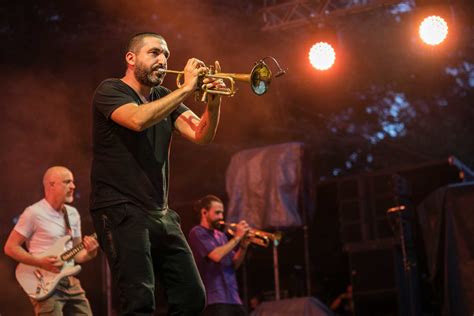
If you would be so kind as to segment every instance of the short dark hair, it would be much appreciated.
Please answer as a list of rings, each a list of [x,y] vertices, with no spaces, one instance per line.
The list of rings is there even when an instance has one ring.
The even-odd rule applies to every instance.
[[[196,217],[196,218],[199,222],[201,218],[201,209],[204,208],[208,210],[210,209],[212,202],[218,202],[222,204],[223,204],[222,200],[218,197],[214,195],[210,194],[207,195],[195,201],[194,206],[194,210]]]
[[[130,52],[137,53],[143,46],[143,39],[147,37],[155,37],[165,41],[164,37],[156,33],[152,32],[142,32],[136,34],[131,37],[128,43],[125,54],[126,53],[130,51]]]

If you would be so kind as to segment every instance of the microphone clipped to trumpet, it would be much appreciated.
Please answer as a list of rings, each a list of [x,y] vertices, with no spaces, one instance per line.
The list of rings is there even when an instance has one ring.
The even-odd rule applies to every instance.
[[[268,247],[271,241],[275,247],[278,246],[281,240],[282,236],[281,232],[271,233],[251,228],[250,228],[248,233],[247,238],[249,242],[262,247]],[[237,227],[237,223],[228,223],[224,221],[218,221],[219,230],[226,232],[230,235],[234,236]]]
[[[216,94],[230,96],[234,96],[237,91],[235,85],[235,81],[241,81],[250,83],[251,88],[254,93],[260,96],[267,92],[270,84],[273,77],[278,77],[283,75],[287,72],[281,68],[277,60],[274,57],[268,56],[256,62],[249,74],[242,74],[217,72],[213,66],[208,67],[209,71],[205,74],[202,74],[198,83],[198,88],[196,98],[202,101],[206,101],[207,94]],[[206,78],[214,79],[218,80],[221,79],[228,82],[228,87],[224,88],[207,88],[206,86],[202,87],[202,82]],[[160,69],[157,72],[164,73],[168,73],[177,74],[176,82],[178,89],[183,85],[182,80],[184,75],[184,71],[180,71]],[[271,71],[267,64],[264,61],[269,58],[274,61],[279,71],[273,76]]]

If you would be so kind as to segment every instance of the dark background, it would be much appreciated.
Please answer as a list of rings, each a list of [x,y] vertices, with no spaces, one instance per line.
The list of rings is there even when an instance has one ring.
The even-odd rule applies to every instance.
[[[242,82],[235,97],[224,100],[220,125],[215,141],[210,146],[197,146],[175,136],[171,154],[170,205],[181,214],[185,234],[192,227],[191,206],[194,200],[207,193],[214,193],[226,199],[225,172],[231,156],[240,150],[293,141],[304,142],[311,153],[311,162],[305,171],[321,181],[336,181],[346,176],[439,161],[453,154],[468,167],[474,167],[473,106],[474,68],[473,3],[468,0],[436,1],[405,1],[406,6],[385,6],[287,30],[263,31],[262,9],[264,1],[248,0],[235,1],[105,0],[68,1],[47,0],[43,1],[0,1],[0,61],[1,67],[0,120],[2,128],[0,135],[1,206],[0,233],[2,246],[22,209],[42,198],[41,176],[50,165],[65,165],[73,171],[77,185],[75,205],[83,215],[83,233],[88,234],[93,230],[88,213],[89,173],[91,154],[91,98],[97,85],[105,78],[122,76],[124,72],[124,48],[130,35],[143,31],[155,31],[166,37],[171,53],[169,69],[181,70],[189,57],[197,57],[209,64],[218,59],[226,72],[248,73],[256,60],[269,55],[274,56],[288,72],[285,76],[273,80],[268,93],[259,98]],[[338,293],[350,277],[343,253],[339,251],[325,264],[314,264],[315,280],[314,294],[327,302]],[[0,262],[1,287],[0,311],[2,315],[27,315],[32,311],[29,302],[14,281],[13,271],[15,263],[2,254]],[[433,48],[421,44],[416,33],[416,23],[423,11],[435,4],[444,11],[450,22],[449,40],[441,46]],[[312,242],[316,245],[323,237],[328,243],[326,253],[330,253],[331,243],[340,248],[337,206],[328,201],[320,213]],[[81,277],[96,314],[101,315],[105,310],[100,259],[85,265]],[[326,72],[315,71],[308,63],[307,52],[317,38],[333,40],[337,55],[335,67]],[[290,247],[294,250],[283,258],[297,258],[288,264],[296,275],[300,275],[301,248]],[[202,113],[203,105],[190,100],[186,103],[198,114]],[[170,88],[175,88],[175,77],[169,75],[164,84]],[[260,287],[272,289],[271,274]],[[299,284],[287,288],[298,292]],[[296,230],[294,240],[302,238]],[[254,250],[256,259],[262,250]]]

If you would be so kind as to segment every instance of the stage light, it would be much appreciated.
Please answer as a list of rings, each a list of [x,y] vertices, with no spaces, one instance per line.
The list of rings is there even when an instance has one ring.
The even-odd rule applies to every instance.
[[[312,46],[309,52],[309,60],[311,64],[315,69],[320,70],[326,70],[330,68],[334,64],[336,57],[335,51],[331,45],[325,42],[319,42]]]
[[[445,20],[438,16],[429,16],[422,21],[419,28],[419,34],[421,38],[426,44],[435,46],[440,44],[446,39],[448,32],[448,26]]]

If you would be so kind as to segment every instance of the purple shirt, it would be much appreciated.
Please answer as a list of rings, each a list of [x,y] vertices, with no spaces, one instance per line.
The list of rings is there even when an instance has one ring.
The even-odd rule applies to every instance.
[[[192,228],[189,234],[189,242],[199,271],[206,289],[207,301],[208,305],[217,303],[234,304],[242,304],[238,293],[238,289],[235,272],[232,261],[235,251],[231,251],[230,253],[223,257],[221,261],[217,263],[208,258],[208,254],[214,249],[227,243],[228,240],[225,234],[215,229],[207,229],[201,225],[197,225]]]

